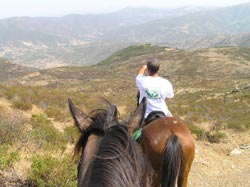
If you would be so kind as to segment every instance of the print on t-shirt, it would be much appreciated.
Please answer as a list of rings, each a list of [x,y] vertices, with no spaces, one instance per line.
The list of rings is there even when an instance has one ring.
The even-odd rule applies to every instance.
[[[147,95],[148,98],[153,99],[159,99],[160,98],[160,94],[159,91],[152,90],[146,89],[144,90]]]

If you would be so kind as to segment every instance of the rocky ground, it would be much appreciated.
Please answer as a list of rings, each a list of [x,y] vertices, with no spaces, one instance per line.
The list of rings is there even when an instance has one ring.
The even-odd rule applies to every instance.
[[[241,133],[237,133],[232,131],[228,131],[226,140],[222,143],[216,144],[212,144],[205,142],[196,142],[196,153],[195,158],[189,177],[188,183],[190,187],[249,187],[250,185],[250,132]]]

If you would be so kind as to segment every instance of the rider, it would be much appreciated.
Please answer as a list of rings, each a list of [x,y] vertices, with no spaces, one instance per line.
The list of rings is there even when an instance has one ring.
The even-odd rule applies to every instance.
[[[165,99],[174,97],[173,87],[169,80],[163,78],[158,75],[158,70],[159,72],[160,65],[157,59],[151,59],[147,61],[147,65],[143,65],[140,69],[137,76],[136,77],[136,84],[139,90],[140,94],[139,103],[140,103],[144,96],[147,100],[147,105],[146,112],[144,118],[148,118],[147,117],[151,112],[156,111],[160,111],[164,113],[167,117],[172,117],[172,115],[168,108],[166,104]],[[147,69],[148,73],[148,76],[144,75],[144,74]]]

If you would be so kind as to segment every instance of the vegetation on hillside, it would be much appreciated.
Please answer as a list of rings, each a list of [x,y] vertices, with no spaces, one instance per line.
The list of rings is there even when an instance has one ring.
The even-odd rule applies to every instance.
[[[150,44],[143,44],[145,45],[130,46],[114,54],[108,58],[99,63],[99,65],[104,65],[109,64],[113,62],[119,62],[128,60],[130,58],[134,58],[137,56],[139,56],[147,54],[151,54],[153,58],[154,55],[164,51],[165,47],[154,46]]]
[[[250,49],[233,47],[206,49],[194,51],[188,51],[159,47],[146,44],[141,46],[132,46],[115,54],[99,65],[87,67],[58,68],[40,71],[34,77],[22,79],[13,77],[10,85],[0,83],[0,171],[7,171],[25,161],[31,163],[27,166],[26,183],[32,186],[76,186],[76,173],[77,163],[72,157],[72,148],[76,142],[79,134],[73,124],[68,108],[67,98],[71,98],[77,106],[87,113],[96,108],[100,108],[98,98],[106,98],[117,106],[123,120],[136,108],[136,95],[137,91],[134,79],[139,67],[144,63],[147,58],[155,57],[159,58],[161,65],[160,75],[167,76],[173,84],[176,95],[173,99],[167,101],[169,107],[174,116],[181,118],[186,122],[197,140],[204,140],[216,143],[222,141],[226,138],[225,132],[228,127],[238,131],[248,131],[250,127],[250,87],[249,83]],[[47,84],[40,85],[41,80]]]

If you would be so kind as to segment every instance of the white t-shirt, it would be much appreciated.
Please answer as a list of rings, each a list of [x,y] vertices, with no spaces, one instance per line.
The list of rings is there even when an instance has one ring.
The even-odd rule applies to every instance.
[[[146,118],[150,112],[154,111],[161,111],[165,113],[165,115],[171,114],[166,104],[165,99],[167,98],[171,98],[174,96],[173,87],[171,83],[168,80],[161,77],[144,76],[144,75],[139,74],[136,78],[136,82],[137,86],[138,87],[140,92],[140,96],[139,103],[142,101],[143,97],[147,97],[147,107],[146,112],[144,118]]]

